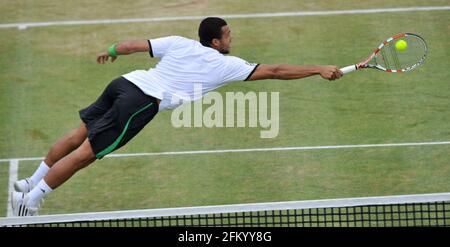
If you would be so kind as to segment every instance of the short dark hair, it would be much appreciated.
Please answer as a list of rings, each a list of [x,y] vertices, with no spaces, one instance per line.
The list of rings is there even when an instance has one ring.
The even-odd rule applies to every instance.
[[[206,46],[210,47],[213,39],[221,39],[222,37],[222,27],[227,25],[226,21],[220,18],[216,17],[208,17],[204,19],[200,22],[198,33],[200,39],[200,43],[204,46]]]

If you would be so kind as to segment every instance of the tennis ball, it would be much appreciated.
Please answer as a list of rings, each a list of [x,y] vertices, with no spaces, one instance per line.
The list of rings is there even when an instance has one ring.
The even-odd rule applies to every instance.
[[[395,46],[396,50],[402,52],[400,51],[404,51],[406,50],[408,45],[406,41],[402,40],[400,40],[396,42]]]

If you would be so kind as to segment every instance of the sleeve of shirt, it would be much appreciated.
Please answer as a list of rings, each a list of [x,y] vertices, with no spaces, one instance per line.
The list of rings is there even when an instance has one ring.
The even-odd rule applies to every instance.
[[[153,39],[149,39],[148,41],[150,49],[149,53],[151,57],[162,57],[169,51],[170,47],[180,39],[180,37],[176,36],[167,36],[169,37],[164,37]]]
[[[246,81],[253,73],[259,65],[260,64],[250,63],[240,58],[232,56],[226,56],[226,64],[224,70],[224,81],[228,82],[231,81]]]

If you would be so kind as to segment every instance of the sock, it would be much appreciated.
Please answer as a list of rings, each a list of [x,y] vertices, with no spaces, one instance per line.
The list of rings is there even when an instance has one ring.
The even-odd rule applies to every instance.
[[[28,197],[27,205],[26,206],[35,208],[39,207],[39,204],[42,198],[52,191],[53,191],[47,184],[43,178],[27,195]]]
[[[40,165],[34,173],[30,178],[31,181],[32,179],[33,184],[36,184],[43,179],[43,178],[48,172],[50,168],[43,160]]]

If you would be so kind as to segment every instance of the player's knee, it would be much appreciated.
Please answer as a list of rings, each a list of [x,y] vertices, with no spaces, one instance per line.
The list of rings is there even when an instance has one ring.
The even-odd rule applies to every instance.
[[[86,139],[80,147],[75,150],[77,159],[78,159],[79,163],[86,163],[90,161],[95,160],[95,155],[88,140]]]
[[[77,141],[82,143],[87,137],[87,132],[88,132],[86,127],[84,123],[82,123],[78,129],[77,128],[74,134],[74,139]]]
[[[68,140],[72,146],[76,147],[80,146],[86,139],[87,137],[87,131],[86,127],[82,126],[80,126],[80,127],[70,132],[68,136]]]

